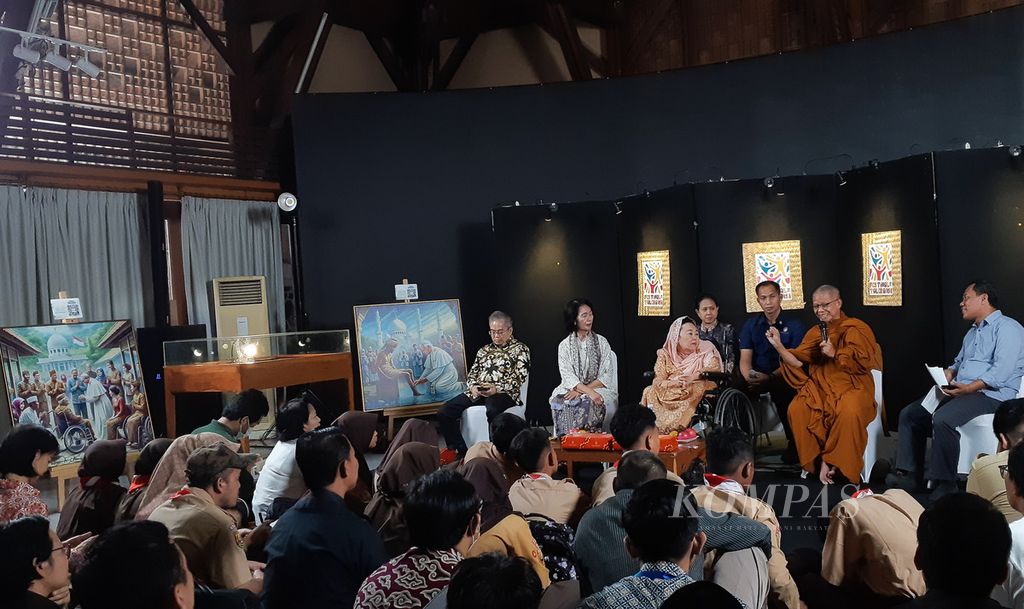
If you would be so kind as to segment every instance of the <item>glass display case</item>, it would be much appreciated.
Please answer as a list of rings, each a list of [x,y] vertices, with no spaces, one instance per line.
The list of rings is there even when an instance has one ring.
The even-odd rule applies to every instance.
[[[164,366],[173,366],[217,362],[237,364],[248,364],[280,358],[296,356],[351,353],[350,330],[333,330],[329,331],[294,332],[219,338],[192,339],[164,342]]]

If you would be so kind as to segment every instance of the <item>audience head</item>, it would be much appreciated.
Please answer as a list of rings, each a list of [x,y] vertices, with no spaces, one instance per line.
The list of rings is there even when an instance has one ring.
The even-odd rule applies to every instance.
[[[917,531],[918,546],[914,560],[915,565],[922,571],[928,590],[941,590],[948,593],[979,598],[989,597],[994,586],[1006,580],[1011,536],[1005,517],[987,500],[973,494],[955,493],[941,498],[923,512],[919,520]]]
[[[557,457],[551,447],[548,432],[541,428],[530,428],[522,431],[513,439],[509,449],[509,454],[524,472],[531,473],[539,473],[551,475],[557,471],[558,464]]]
[[[217,444],[213,446],[199,448],[192,452],[186,463],[186,478],[188,486],[205,490],[220,508],[234,508],[238,501],[240,490],[240,472],[246,465],[244,459],[224,444]]]
[[[663,461],[654,453],[646,450],[636,450],[625,454],[619,462],[615,478],[613,482],[613,487],[616,492],[624,490],[634,490],[652,480],[665,479],[667,475],[667,468]]]
[[[834,286],[828,284],[824,284],[815,289],[812,295],[812,310],[820,321],[827,323],[839,318],[843,304],[839,289]]]
[[[409,532],[409,536],[412,546],[434,551],[457,549],[463,554],[467,552],[475,537],[479,534],[481,501],[477,496],[474,487],[457,472],[450,469],[441,469],[419,478],[411,483],[402,502],[402,513]]]
[[[709,326],[717,322],[719,311],[719,306],[717,302],[717,298],[713,295],[709,293],[701,293],[695,300],[695,311],[703,323]]]
[[[139,453],[139,457],[134,466],[134,475],[141,476],[151,476],[157,465],[172,443],[172,440],[168,438],[158,438],[149,442]]]
[[[260,390],[250,389],[242,392],[231,404],[224,407],[221,417],[239,426],[237,434],[242,435],[248,433],[250,427],[258,424],[260,420],[269,413],[269,406],[267,398]]]
[[[1010,449],[1007,461],[1007,465],[1002,469],[1007,495],[1007,500],[1014,509],[1019,512],[1024,513],[1024,444],[1018,444]]]
[[[499,346],[503,346],[511,340],[513,332],[513,321],[510,315],[497,309],[488,316],[489,333],[493,343]]]
[[[492,419],[489,425],[491,440],[498,452],[503,455],[507,455],[513,440],[522,430],[529,429],[529,424],[523,418],[509,412],[505,412],[498,415]]]
[[[99,536],[86,552],[83,565],[73,578],[74,589],[83,609],[192,609],[194,605],[194,581],[183,554],[170,539],[167,528],[161,523],[153,521],[135,521],[113,527]]]
[[[731,594],[724,588],[717,584],[709,581],[698,581],[680,588],[661,604],[660,609],[688,609],[700,607],[707,607],[717,609],[740,609],[744,606]]]
[[[49,471],[50,462],[56,457],[60,450],[57,440],[46,428],[33,425],[16,426],[0,444],[0,477],[22,477],[30,480],[46,475]]]
[[[279,441],[290,441],[296,439],[305,432],[312,431],[319,427],[320,419],[314,405],[302,396],[290,400],[280,407],[276,415],[276,426],[278,433]]]
[[[755,457],[752,442],[745,432],[735,427],[720,427],[707,434],[706,445],[707,467],[710,472],[722,476],[732,478],[746,488],[752,483],[755,471],[754,461]]]
[[[79,477],[98,477],[108,481],[116,483],[125,470],[127,458],[127,441],[123,439],[114,440],[97,440],[90,444],[85,451],[78,472]]]
[[[625,450],[643,450],[656,451],[659,446],[659,433],[656,423],[656,416],[653,410],[640,404],[623,404],[617,410],[610,421],[610,431],[615,441]]]
[[[981,321],[999,307],[999,298],[995,286],[989,281],[982,279],[969,282],[963,292],[960,306],[963,319],[977,323]]]
[[[334,426],[307,432],[298,438],[296,446],[296,461],[306,486],[314,492],[328,490],[342,496],[357,485],[359,464],[351,444],[342,431]]]
[[[539,577],[526,560],[518,557],[512,558],[496,553],[491,553],[463,560],[455,568],[447,594],[447,609],[536,609],[539,605],[543,590]]]
[[[54,592],[69,585],[70,579],[68,559],[60,539],[50,528],[47,518],[40,516],[29,516],[0,525],[0,573],[0,589],[7,598],[13,600],[20,598],[21,594],[30,590],[40,596],[47,597]]]
[[[769,280],[758,283],[755,287],[755,293],[759,304],[764,312],[769,315],[774,315],[780,312],[781,308],[781,289],[779,283]]]
[[[564,308],[563,315],[567,331],[571,334],[578,331],[584,331],[589,332],[592,328],[594,317],[594,308],[592,304],[588,299],[576,298],[569,301]]]
[[[1024,398],[1015,398],[1001,403],[994,414],[993,425],[993,430],[998,440],[1000,451],[1009,450],[1024,440]]]
[[[686,570],[694,556],[700,553],[706,540],[704,533],[697,533],[697,521],[691,510],[679,503],[687,500],[682,493],[683,487],[667,479],[648,481],[634,492],[622,516],[623,525],[627,536],[625,542],[629,554],[645,563],[656,562],[674,562]]]

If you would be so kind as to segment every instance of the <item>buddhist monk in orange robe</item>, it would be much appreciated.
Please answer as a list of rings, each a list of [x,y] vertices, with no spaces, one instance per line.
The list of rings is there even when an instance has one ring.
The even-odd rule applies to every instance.
[[[788,415],[801,465],[809,473],[817,472],[822,484],[831,484],[837,469],[848,481],[859,483],[867,439],[867,427],[876,415],[872,369],[882,370],[881,351],[869,326],[864,322],[844,315],[839,290],[833,286],[823,285],[815,290],[812,301],[815,314],[827,327],[827,340],[823,340],[819,328],[810,328],[799,346],[789,350],[780,342],[777,328],[770,328],[766,336],[780,354],[782,376],[797,392],[790,406]]]

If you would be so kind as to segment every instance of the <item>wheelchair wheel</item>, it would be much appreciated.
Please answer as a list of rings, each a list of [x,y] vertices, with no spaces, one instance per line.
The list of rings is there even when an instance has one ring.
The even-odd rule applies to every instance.
[[[74,454],[78,454],[85,450],[89,443],[87,431],[81,425],[72,425],[64,433],[63,438],[65,449]]]
[[[753,440],[756,435],[756,424],[753,409],[749,399],[743,392],[732,388],[722,389],[714,409],[714,425],[722,427],[732,427],[739,428]]]

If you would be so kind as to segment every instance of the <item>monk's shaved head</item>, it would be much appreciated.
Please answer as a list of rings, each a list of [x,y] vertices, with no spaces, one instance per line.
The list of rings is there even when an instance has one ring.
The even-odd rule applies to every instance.
[[[813,295],[824,295],[829,296],[833,298],[841,298],[840,290],[836,287],[832,285],[828,284],[823,284],[814,290]]]

